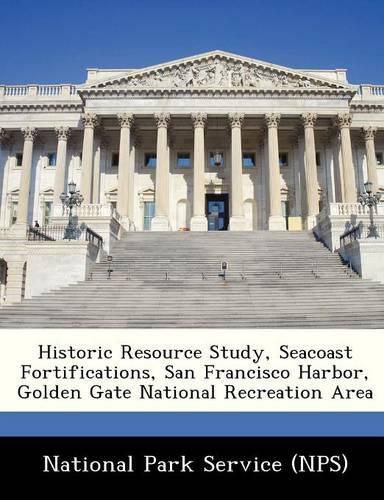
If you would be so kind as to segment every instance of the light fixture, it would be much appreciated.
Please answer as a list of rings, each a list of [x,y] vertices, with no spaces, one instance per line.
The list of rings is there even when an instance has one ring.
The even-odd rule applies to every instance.
[[[221,166],[222,164],[222,154],[220,152],[216,150],[213,157],[215,167],[216,166]]]
[[[364,183],[364,185],[366,193],[370,194],[372,193],[373,183],[369,181],[368,181]]]

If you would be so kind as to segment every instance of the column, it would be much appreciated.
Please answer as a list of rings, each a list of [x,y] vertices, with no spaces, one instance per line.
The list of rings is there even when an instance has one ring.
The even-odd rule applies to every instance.
[[[316,216],[319,212],[318,193],[317,167],[316,162],[316,154],[314,134],[314,126],[318,116],[314,113],[306,113],[301,116],[304,129],[305,157],[305,164],[306,194],[306,228],[309,230],[313,228],[316,224]]]
[[[123,217],[123,224],[127,227],[129,227],[129,220],[127,220],[129,216],[129,181],[130,175],[129,171],[131,167],[130,162],[131,140],[131,132],[134,122],[134,115],[127,113],[125,113],[117,116],[121,127],[120,132],[119,164],[118,169],[118,187],[117,210],[119,214]]]
[[[281,211],[281,196],[280,173],[279,157],[278,134],[278,127],[280,120],[280,114],[271,113],[265,115],[265,119],[268,130],[267,132],[268,142],[268,161],[269,195],[269,219],[268,224],[269,230],[285,230],[286,226],[284,218]]]
[[[93,169],[92,192],[92,204],[99,204],[100,196],[100,174],[101,152],[101,147],[102,137],[100,136],[94,138],[94,152]]]
[[[0,214],[0,226],[4,227],[6,225],[5,221],[6,203],[7,184],[8,180],[9,160],[9,146],[7,147],[8,151],[6,155],[4,146],[8,143],[9,145],[9,137],[7,133],[4,129],[0,127],[0,177],[1,175],[0,184],[0,195],[1,199]]]
[[[67,143],[70,133],[70,127],[59,127],[55,129],[58,140],[57,152],[56,165],[56,170],[54,186],[54,204],[61,204],[60,197],[61,193],[67,191],[65,183],[65,177],[67,154]]]
[[[375,148],[375,143],[374,141],[377,128],[371,127],[363,127],[362,132],[365,143],[366,154],[367,162],[367,168],[368,180],[373,183],[373,191],[375,194],[378,190],[378,185],[377,164]]]
[[[192,115],[192,119],[194,130],[194,142],[193,187],[193,216],[191,219],[191,231],[207,231],[208,227],[207,218],[205,214],[205,136],[205,127],[207,120],[207,113],[197,113]]]
[[[151,230],[156,231],[165,231],[169,230],[169,158],[168,135],[168,128],[170,124],[170,114],[166,113],[161,113],[159,114],[155,114],[155,119],[157,126],[157,148],[156,171],[155,213],[155,216],[152,220]]]
[[[89,204],[92,200],[93,163],[94,155],[94,130],[98,123],[98,117],[94,114],[88,113],[82,116],[84,131],[82,157],[82,164],[81,166],[82,170],[80,191],[84,198],[84,204]]]
[[[239,230],[246,230],[244,213],[243,212],[243,200],[242,177],[242,144],[241,129],[244,118],[244,114],[238,113],[231,113],[229,116],[229,121],[231,129],[231,205],[232,209],[229,226],[230,231]]]
[[[336,123],[340,131],[342,160],[343,166],[344,190],[344,203],[356,203],[357,198],[356,194],[355,171],[353,161],[350,132],[350,128],[352,121],[352,116],[349,113],[337,114]]]
[[[29,204],[30,186],[32,165],[33,147],[34,140],[37,134],[37,130],[34,128],[29,127],[21,129],[24,136],[23,157],[22,165],[21,180],[17,212],[17,225],[28,225],[28,212]]]

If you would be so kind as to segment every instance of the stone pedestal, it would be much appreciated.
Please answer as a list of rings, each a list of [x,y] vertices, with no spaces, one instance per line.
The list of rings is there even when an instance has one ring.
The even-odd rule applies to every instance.
[[[191,231],[207,231],[208,229],[208,222],[206,217],[204,216],[193,216],[191,219],[190,227]]]
[[[286,222],[284,217],[280,216],[270,216],[268,222],[268,228],[270,231],[279,230],[286,230]]]
[[[164,216],[156,216],[152,219],[151,224],[151,231],[168,231],[170,230],[168,217]]]
[[[229,230],[232,231],[244,231],[248,229],[245,217],[243,216],[232,216],[231,218],[230,216]]]

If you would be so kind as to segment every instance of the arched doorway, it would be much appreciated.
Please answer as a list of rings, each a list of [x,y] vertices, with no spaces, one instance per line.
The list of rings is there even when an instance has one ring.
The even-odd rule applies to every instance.
[[[4,259],[0,259],[0,306],[6,303],[6,298],[7,284],[8,272],[8,267],[7,263]]]

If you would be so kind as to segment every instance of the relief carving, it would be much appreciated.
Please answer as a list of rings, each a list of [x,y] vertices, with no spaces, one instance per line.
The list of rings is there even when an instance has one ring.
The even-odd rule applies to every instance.
[[[286,74],[282,71],[273,68],[263,67],[254,64],[233,60],[227,60],[217,57],[212,59],[185,63],[173,68],[162,68],[131,77],[127,76],[127,87],[183,88],[216,87],[271,88],[298,87],[305,88],[315,86],[310,79],[296,75]]]

